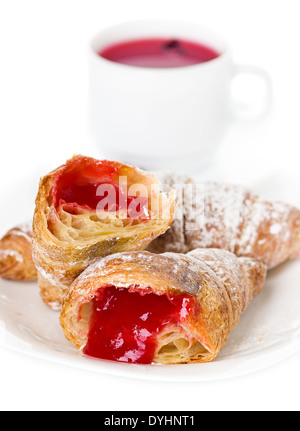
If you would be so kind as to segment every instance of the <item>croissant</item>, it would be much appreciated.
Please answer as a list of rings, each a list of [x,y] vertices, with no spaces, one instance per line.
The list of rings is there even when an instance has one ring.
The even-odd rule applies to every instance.
[[[266,267],[263,263],[250,258],[239,258],[230,252],[219,249],[197,249],[186,254],[167,253],[159,255],[145,251],[120,253],[106,257],[90,266],[76,279],[64,300],[60,320],[66,338],[86,355],[98,358],[131,363],[144,363],[173,364],[207,362],[213,360],[224,346],[231,332],[235,328],[248,304],[260,293],[265,283]]]
[[[37,197],[33,223],[33,256],[38,272],[38,281],[43,301],[52,309],[60,309],[65,294],[76,277],[90,264],[98,258],[117,252],[145,249],[151,241],[168,229],[174,219],[175,191],[166,194],[161,192],[159,180],[154,176],[135,167],[112,161],[101,161],[79,155],[72,158],[63,165],[41,179]]]
[[[148,250],[153,253],[174,252],[185,253],[196,248],[221,248],[234,253],[238,256],[250,257],[260,259],[268,268],[272,268],[291,258],[300,258],[300,210],[288,204],[281,202],[271,202],[264,199],[242,186],[209,182],[197,185],[190,179],[184,176],[179,177],[168,175],[161,180],[166,184],[176,188],[180,197],[178,210],[175,216],[175,222],[169,230],[150,244]]]
[[[37,273],[32,256],[32,226],[28,224],[16,227],[8,231],[4,237],[0,241],[0,277],[16,281],[34,281],[37,277]]]

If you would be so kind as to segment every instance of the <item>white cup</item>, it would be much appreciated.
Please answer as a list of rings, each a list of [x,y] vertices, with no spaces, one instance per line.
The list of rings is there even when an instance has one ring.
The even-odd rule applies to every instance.
[[[92,39],[90,54],[90,99],[92,131],[102,151],[107,158],[118,160],[152,170],[201,166],[212,158],[228,126],[236,115],[237,109],[232,100],[231,85],[234,77],[239,73],[253,73],[263,78],[266,88],[265,96],[260,111],[265,113],[270,105],[271,89],[270,81],[266,72],[254,66],[237,67],[233,62],[229,48],[224,40],[210,30],[193,23],[159,20],[148,20],[118,24],[102,31]],[[173,68],[153,68],[130,66],[107,60],[99,55],[100,51],[111,44],[132,40],[159,37],[164,38],[190,40],[208,45],[219,52],[220,56],[210,61],[190,66]]]

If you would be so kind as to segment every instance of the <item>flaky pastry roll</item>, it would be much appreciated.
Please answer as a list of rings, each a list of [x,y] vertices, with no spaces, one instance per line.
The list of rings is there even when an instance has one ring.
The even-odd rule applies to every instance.
[[[59,309],[70,285],[83,270],[97,258],[118,252],[145,249],[152,240],[167,230],[174,218],[175,191],[168,194],[160,192],[160,182],[156,177],[135,167],[112,161],[99,161],[85,156],[75,156],[65,164],[41,179],[35,208],[33,227],[33,257],[38,270],[38,278],[42,298],[47,305],[54,309]]]
[[[150,244],[148,250],[155,253],[161,253],[170,251],[184,253],[197,248],[222,248],[241,256],[251,257],[260,260],[271,269],[289,259],[300,257],[300,210],[284,202],[272,202],[266,200],[242,186],[212,182],[207,182],[197,185],[188,177],[167,175],[161,181],[177,189],[180,201],[176,216],[176,220],[168,231]]]
[[[37,272],[32,256],[32,225],[26,224],[14,228],[8,231],[6,235],[0,240],[0,277],[16,281],[34,281],[37,277]]]
[[[144,363],[173,364],[207,362],[213,360],[224,346],[231,332],[235,328],[248,304],[260,293],[265,283],[266,267],[262,263],[250,258],[239,258],[227,251],[218,249],[197,249],[187,254],[167,253],[160,255],[144,251],[122,253],[106,257],[90,266],[75,280],[64,301],[60,319],[66,338],[86,355],[98,358],[131,363]]]

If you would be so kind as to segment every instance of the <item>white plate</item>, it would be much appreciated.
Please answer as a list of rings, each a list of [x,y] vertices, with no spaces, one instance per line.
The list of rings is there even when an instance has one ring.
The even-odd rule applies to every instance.
[[[245,312],[238,327],[233,331],[227,344],[216,360],[207,364],[163,366],[148,366],[117,363],[92,359],[81,356],[73,346],[67,342],[59,325],[59,313],[48,309],[40,298],[38,287],[36,283],[25,284],[0,280],[0,344],[8,348],[46,360],[96,372],[133,378],[166,381],[191,381],[196,382],[223,379],[247,374],[270,366],[300,350],[300,261],[292,261],[270,271],[266,285],[262,293]],[[280,198],[290,201],[298,198],[299,194],[292,190],[291,185],[299,183],[294,181],[285,182],[277,176],[275,181],[271,177],[265,184],[261,184],[261,191],[273,198],[272,193]]]
[[[245,313],[238,327],[233,331],[226,346],[214,362],[206,364],[163,366],[148,366],[117,363],[92,359],[81,356],[73,346],[66,341],[58,321],[59,313],[51,310],[42,303],[36,283],[24,284],[5,281],[0,281],[0,344],[17,351],[51,361],[98,372],[134,378],[169,381],[205,381],[232,377],[253,372],[273,364],[298,351],[300,347],[300,262],[291,262],[272,271],[269,275],[267,284],[263,292],[251,305]]]

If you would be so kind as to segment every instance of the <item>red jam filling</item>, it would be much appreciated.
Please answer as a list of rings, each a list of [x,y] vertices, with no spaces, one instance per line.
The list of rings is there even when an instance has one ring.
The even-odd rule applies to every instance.
[[[131,292],[127,289],[110,286],[104,289],[100,289],[93,300],[93,311],[90,323],[88,339],[84,352],[88,356],[102,359],[139,364],[150,364],[153,360],[157,344],[157,335],[168,325],[183,322],[191,312],[196,310],[197,302],[193,296],[184,294],[163,295],[159,296],[153,293],[142,294],[138,292]]]
[[[130,218],[148,218],[148,199],[143,197],[136,197],[130,196],[119,186],[119,168],[108,161],[99,161],[92,159],[83,157],[77,159],[60,174],[55,181],[52,194],[54,207],[58,209],[63,205],[67,204],[68,211],[76,214],[79,208],[84,208],[92,211],[101,210],[112,212],[127,209],[127,216]]]

